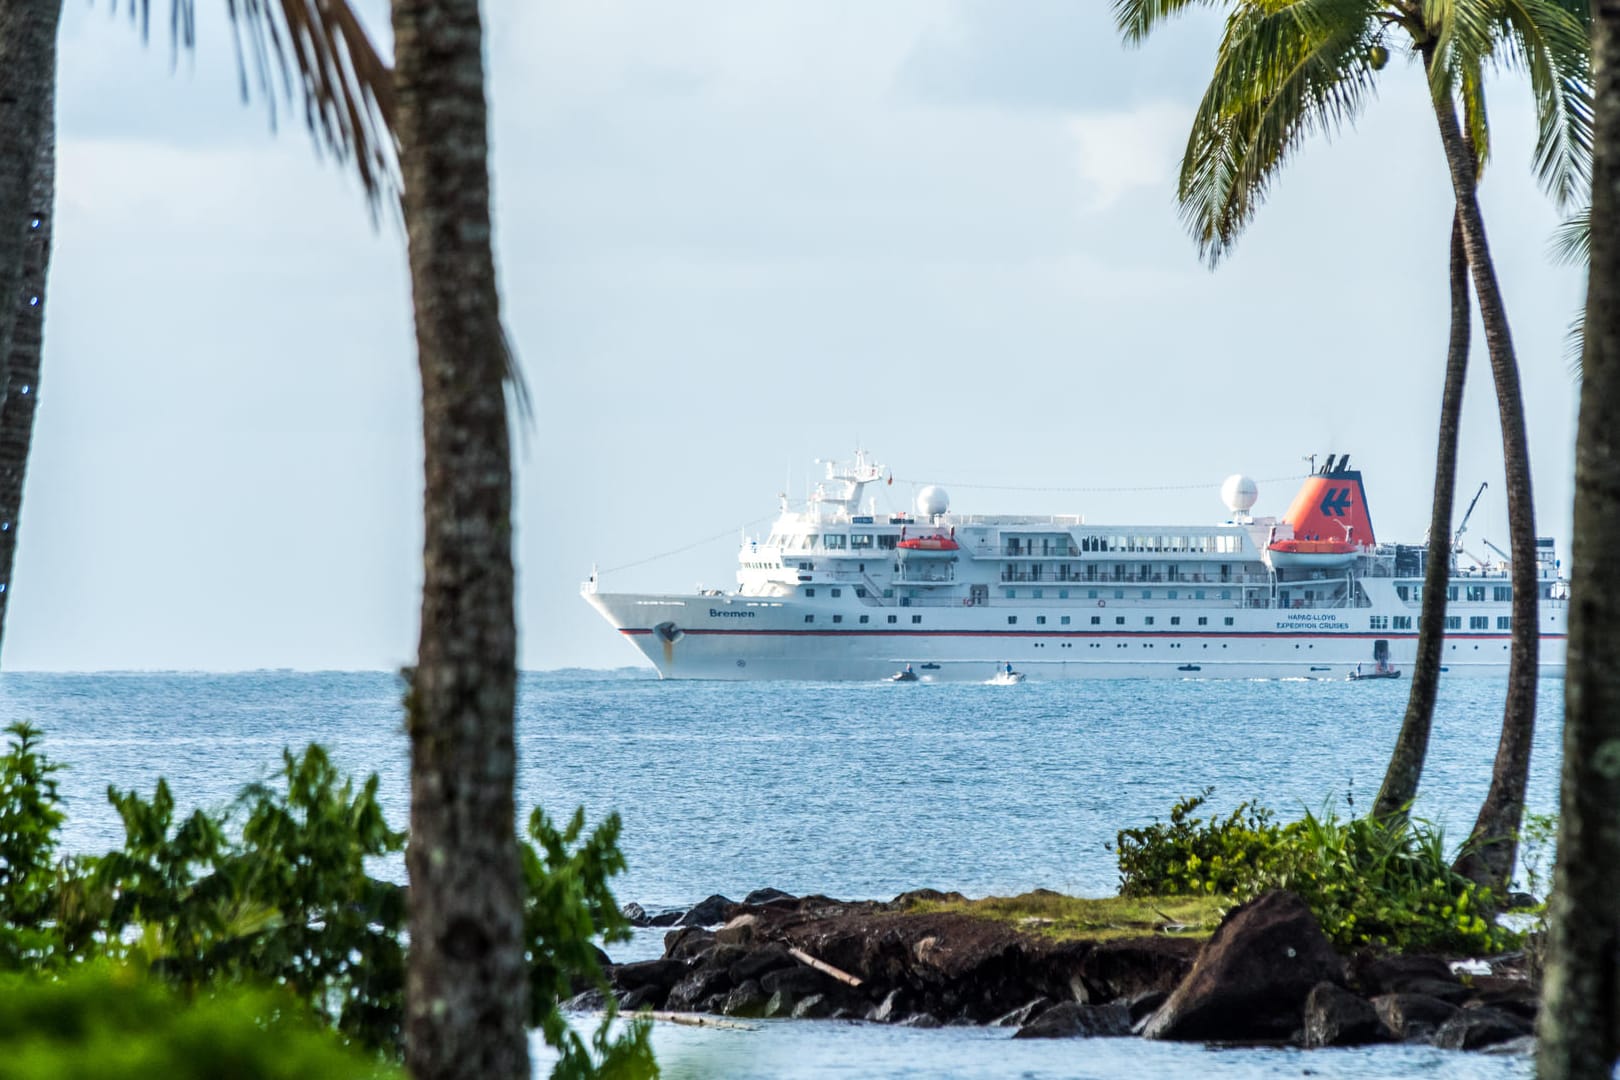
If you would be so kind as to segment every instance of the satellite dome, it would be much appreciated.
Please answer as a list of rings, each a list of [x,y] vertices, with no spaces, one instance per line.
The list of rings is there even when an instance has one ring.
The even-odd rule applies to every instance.
[[[1228,509],[1235,515],[1244,515],[1254,506],[1258,497],[1258,489],[1255,481],[1246,475],[1234,474],[1225,480],[1221,489],[1221,497]]]
[[[941,487],[934,485],[929,485],[920,490],[916,498],[916,507],[919,514],[926,517],[933,517],[946,513],[949,507],[949,498],[947,492]]]

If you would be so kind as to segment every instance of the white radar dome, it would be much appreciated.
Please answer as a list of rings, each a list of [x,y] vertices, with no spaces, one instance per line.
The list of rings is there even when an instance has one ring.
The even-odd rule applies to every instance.
[[[949,498],[945,489],[935,485],[929,485],[920,490],[916,498],[916,507],[919,514],[928,517],[932,517],[946,513],[949,507]]]
[[[1250,477],[1240,474],[1234,474],[1225,480],[1221,489],[1221,496],[1224,503],[1231,512],[1238,515],[1245,514],[1254,506],[1258,497],[1257,483]]]

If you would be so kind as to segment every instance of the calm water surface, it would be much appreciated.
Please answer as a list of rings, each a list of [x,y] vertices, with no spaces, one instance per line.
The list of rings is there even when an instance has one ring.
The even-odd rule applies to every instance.
[[[884,897],[922,886],[1001,896],[1043,886],[1083,895],[1112,894],[1118,878],[1107,844],[1118,829],[1164,816],[1175,799],[1213,785],[1217,810],[1255,799],[1288,816],[1303,808],[1363,809],[1375,794],[1405,701],[1405,683],[1075,681],[1000,687],[948,684],[663,683],[634,672],[526,674],[519,700],[520,802],[563,816],[582,803],[593,819],[617,809],[630,870],[617,883],[618,897],[651,907],[688,904],[716,891],[735,898],[763,885],[848,898]],[[72,767],[62,777],[70,816],[64,839],[73,851],[98,852],[119,844],[122,830],[104,795],[109,785],[146,791],[165,775],[181,805],[221,806],[276,767],[282,749],[320,740],[346,768],[381,774],[384,805],[396,825],[406,821],[408,765],[397,678],[391,674],[253,672],[236,674],[7,674],[0,678],[0,720],[28,719],[45,729],[47,751]],[[1142,1076],[1506,1077],[1531,1075],[1528,1060],[1405,1048],[1318,1052],[1210,1050],[1126,1040],[1007,1042],[1008,1032],[967,1029],[921,1031],[860,1024],[766,1022],[745,1033],[659,1026],[655,1037],[668,1075],[680,1077],[1063,1077]],[[1464,836],[1488,782],[1506,683],[1492,680],[1443,684],[1418,813]],[[1530,796],[1532,810],[1554,810],[1562,683],[1545,682]],[[616,960],[656,954],[662,938],[647,933],[616,949]]]

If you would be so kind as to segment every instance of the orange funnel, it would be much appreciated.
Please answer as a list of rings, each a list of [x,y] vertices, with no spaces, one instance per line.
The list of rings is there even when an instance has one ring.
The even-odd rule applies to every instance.
[[[1369,548],[1376,544],[1360,472],[1347,469],[1349,455],[1345,455],[1336,467],[1332,455],[1323,468],[1306,479],[1282,520],[1292,526],[1296,538],[1329,541],[1349,541]]]

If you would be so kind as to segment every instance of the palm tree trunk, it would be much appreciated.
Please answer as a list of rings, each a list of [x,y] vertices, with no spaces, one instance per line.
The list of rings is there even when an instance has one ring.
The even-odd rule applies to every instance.
[[[1461,410],[1471,332],[1468,265],[1460,219],[1455,213],[1450,245],[1450,330],[1439,429],[1432,508],[1416,658],[1405,716],[1372,813],[1375,818],[1387,819],[1404,813],[1416,797],[1428,745],[1442,662],[1447,595],[1451,564],[1451,530]]]
[[[507,362],[491,247],[482,33],[477,0],[393,0],[399,142],[423,403],[425,552],[420,646],[406,709],[412,750],[411,842],[406,856],[410,877],[410,955],[407,979],[406,1062],[415,1080],[462,1078],[528,1080],[527,983],[522,941],[521,872],[514,828],[515,627],[511,546],[511,475],[504,377]]]
[[[8,612],[24,484],[38,400],[55,187],[54,85],[41,117],[41,128],[30,181],[28,240],[23,253],[23,271],[16,305],[9,359],[10,379],[0,405],[0,635]],[[52,80],[54,84],[54,36],[52,40]]]
[[[1537,1075],[1544,1080],[1609,1077],[1620,1050],[1620,838],[1620,606],[1612,602],[1620,583],[1620,551],[1612,541],[1620,527],[1620,449],[1612,435],[1614,417],[1620,408],[1620,0],[1594,2],[1594,134],[1590,266],[1576,459],[1573,563],[1557,862],[1549,905],[1548,956],[1539,1024]]]
[[[9,312],[22,285],[24,252],[29,240],[30,178],[36,161],[42,121],[54,88],[56,36],[63,0],[0,0],[0,313],[0,382],[0,397],[5,396],[14,324]]]
[[[1457,212],[1480,309],[1497,397],[1502,435],[1510,536],[1512,603],[1512,631],[1507,699],[1491,784],[1456,870],[1501,896],[1508,882],[1517,852],[1517,833],[1522,816],[1534,727],[1539,656],[1538,596],[1534,514],[1528,449],[1518,371],[1504,303],[1498,286],[1477,199],[1475,166],[1450,101],[1434,100],[1435,110],[1457,200]]]

